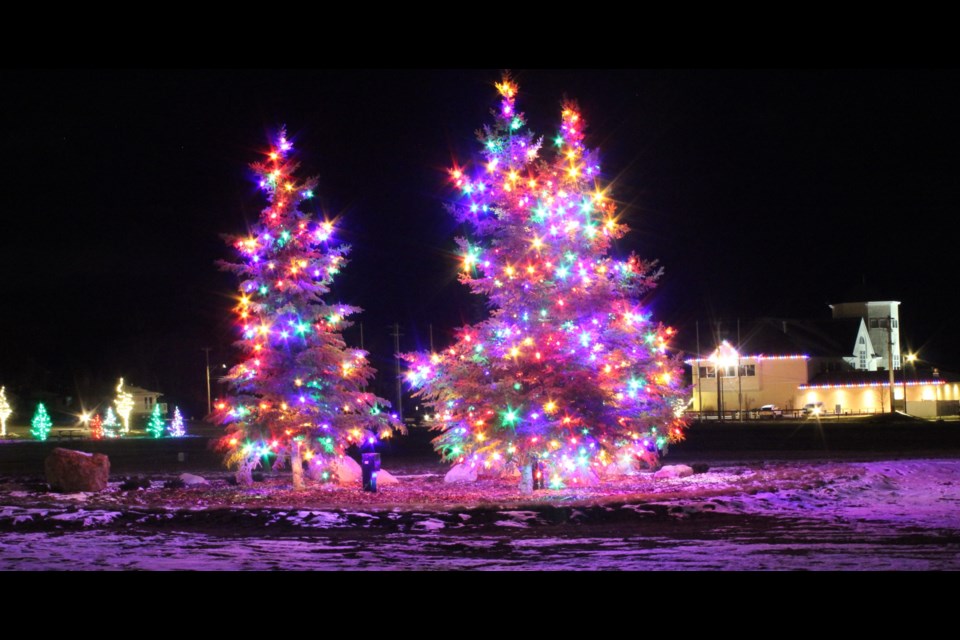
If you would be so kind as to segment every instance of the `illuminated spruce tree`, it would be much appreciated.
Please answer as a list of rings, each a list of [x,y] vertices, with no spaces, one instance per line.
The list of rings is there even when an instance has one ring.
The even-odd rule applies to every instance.
[[[316,219],[311,215],[316,178],[302,180],[295,176],[298,165],[289,159],[292,146],[282,131],[277,143],[267,154],[267,160],[251,165],[269,203],[246,235],[226,238],[239,254],[241,262],[220,264],[240,277],[240,291],[236,313],[242,362],[231,369],[225,379],[234,395],[217,403],[214,416],[228,427],[222,443],[228,450],[227,463],[238,467],[238,481],[251,483],[251,471],[267,460],[277,468],[290,461],[295,489],[303,488],[303,460],[308,461],[308,473],[317,478],[334,471],[348,446],[389,436],[399,424],[381,409],[390,403],[364,390],[375,372],[367,360],[367,351],[347,347],[341,332],[352,324],[346,319],[361,310],[357,307],[323,301],[333,279],[345,264],[349,246],[335,242],[333,221]]]
[[[103,418],[98,412],[90,422],[90,434],[92,439],[97,440],[103,439],[104,435]]]
[[[31,422],[31,433],[36,440],[46,441],[52,426],[51,420],[43,404],[39,403]]]
[[[440,353],[405,355],[410,366],[406,378],[435,413],[440,434],[433,442],[444,460],[472,465],[492,473],[520,473],[522,489],[593,481],[613,464],[623,467],[653,457],[682,436],[685,422],[678,416],[685,396],[680,360],[666,346],[673,330],[656,323],[638,297],[653,286],[659,272],[633,254],[623,261],[610,255],[612,242],[626,233],[601,174],[596,154],[584,146],[584,122],[575,104],[563,104],[560,132],[546,146],[526,128],[524,116],[515,110],[516,86],[507,78],[496,86],[503,97],[493,125],[478,133],[483,146],[483,163],[450,170],[458,199],[449,207],[471,236],[457,239],[464,260],[460,280],[489,301],[490,319],[458,330],[456,343]]]
[[[13,414],[13,409],[6,396],[5,391],[5,387],[0,387],[0,437],[6,437],[6,424],[8,417]]]
[[[112,407],[108,406],[101,424],[103,435],[109,438],[115,438],[120,436],[122,432],[122,428],[114,412]]]
[[[165,429],[165,422],[160,412],[160,408],[159,404],[154,404],[146,429],[154,438],[161,438]]]
[[[169,430],[169,435],[172,437],[182,437],[186,435],[185,425],[181,414],[178,407],[176,406]]]

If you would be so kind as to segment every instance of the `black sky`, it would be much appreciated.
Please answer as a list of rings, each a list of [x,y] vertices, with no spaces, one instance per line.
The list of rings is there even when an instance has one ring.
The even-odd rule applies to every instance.
[[[247,171],[279,124],[286,123],[305,171],[319,176],[319,200],[354,247],[350,264],[334,287],[339,299],[362,306],[365,343],[388,386],[393,365],[388,323],[400,322],[403,350],[426,346],[429,322],[441,346],[452,327],[475,319],[479,308],[455,278],[454,237],[459,230],[442,206],[450,196],[445,172],[454,160],[467,161],[479,150],[473,133],[490,119],[498,70],[440,71],[125,71],[0,71],[2,121],[0,270],[2,274],[0,382],[14,388],[83,384],[125,375],[137,385],[157,388],[199,413],[205,403],[203,346],[214,347],[214,362],[232,362],[231,298],[236,284],[213,263],[232,256],[218,234],[242,232],[265,205]],[[617,249],[660,260],[666,275],[648,300],[656,317],[689,333],[698,322],[764,316],[829,317],[828,303],[866,299],[901,299],[902,337],[926,361],[952,371],[960,368],[954,256],[958,238],[953,219],[960,203],[960,72],[916,70],[797,71],[653,70],[518,70],[519,104],[536,132],[554,134],[563,95],[577,99],[589,124],[587,145],[601,150],[601,163],[632,230]]]

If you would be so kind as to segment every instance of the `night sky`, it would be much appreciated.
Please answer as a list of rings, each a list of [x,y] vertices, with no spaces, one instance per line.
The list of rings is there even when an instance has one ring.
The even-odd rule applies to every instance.
[[[454,238],[461,231],[442,205],[451,198],[446,169],[479,153],[474,132],[492,119],[499,70],[439,71],[72,71],[0,71],[3,153],[0,160],[0,209],[5,226],[0,238],[0,382],[22,394],[38,388],[84,392],[124,375],[133,384],[163,391],[169,401],[200,415],[205,405],[203,347],[212,347],[211,364],[232,363],[234,280],[214,263],[234,256],[219,234],[242,233],[266,205],[248,170],[281,124],[286,124],[304,173],[319,176],[318,196],[326,214],[338,217],[339,237],[353,244],[350,263],[334,285],[335,299],[361,306],[364,340],[388,398],[393,382],[393,349],[388,324],[400,322],[402,351],[427,347],[429,324],[440,348],[456,326],[483,318],[483,307],[458,282]],[[828,318],[828,303],[869,299],[901,300],[901,339],[926,362],[948,371],[960,370],[960,322],[957,318],[954,216],[960,202],[960,71],[515,70],[521,108],[535,131],[553,137],[563,96],[577,99],[588,124],[587,145],[600,148],[602,168],[631,232],[616,249],[658,259],[666,274],[646,301],[656,317],[690,335],[696,324],[769,316]],[[358,346],[359,326],[346,334]]]

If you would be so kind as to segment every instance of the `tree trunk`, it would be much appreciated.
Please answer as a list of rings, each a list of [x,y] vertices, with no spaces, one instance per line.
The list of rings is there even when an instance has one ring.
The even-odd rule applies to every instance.
[[[252,473],[253,467],[253,460],[249,457],[243,460],[242,460],[236,472],[236,480],[239,485],[244,486],[251,486],[253,483]]]
[[[519,489],[522,494],[533,494],[533,463],[528,459],[521,468],[521,473]]]
[[[298,491],[304,489],[303,472],[303,463],[301,449],[301,442],[295,438],[291,442],[291,465],[293,477],[293,488]]]

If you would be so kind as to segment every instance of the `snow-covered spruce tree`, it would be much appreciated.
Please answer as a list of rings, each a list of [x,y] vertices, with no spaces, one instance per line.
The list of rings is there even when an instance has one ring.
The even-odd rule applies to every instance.
[[[261,189],[266,193],[268,205],[246,235],[226,238],[241,256],[238,263],[221,262],[222,267],[239,275],[240,287],[236,321],[241,338],[236,343],[243,358],[225,377],[234,395],[217,402],[213,417],[228,427],[221,444],[227,449],[227,465],[236,465],[238,482],[251,483],[253,469],[268,460],[277,468],[290,461],[295,489],[303,488],[303,460],[308,461],[308,473],[317,478],[331,476],[349,446],[389,436],[402,425],[382,409],[390,403],[365,390],[375,371],[367,361],[367,351],[347,347],[341,332],[352,324],[346,318],[362,310],[354,306],[324,302],[332,280],[345,264],[350,245],[335,243],[333,222],[313,219],[315,178],[302,180],[295,175],[298,165],[289,159],[292,145],[282,130],[278,140],[266,155],[268,160],[251,165]]]
[[[464,260],[460,280],[489,301],[490,319],[458,330],[456,343],[440,353],[407,354],[408,380],[435,414],[440,435],[433,442],[445,461],[474,465],[488,473],[521,473],[521,489],[590,482],[608,470],[657,458],[671,441],[681,439],[686,425],[680,411],[686,397],[680,360],[667,349],[673,330],[654,321],[639,296],[652,287],[660,272],[634,255],[622,260],[611,256],[611,243],[626,233],[602,176],[595,152],[584,147],[584,121],[575,104],[564,103],[559,134],[546,146],[526,128],[524,116],[515,109],[516,86],[507,78],[496,86],[503,98],[493,124],[478,134],[483,145],[483,162],[450,170],[458,199],[449,207],[471,236],[457,239]]]

